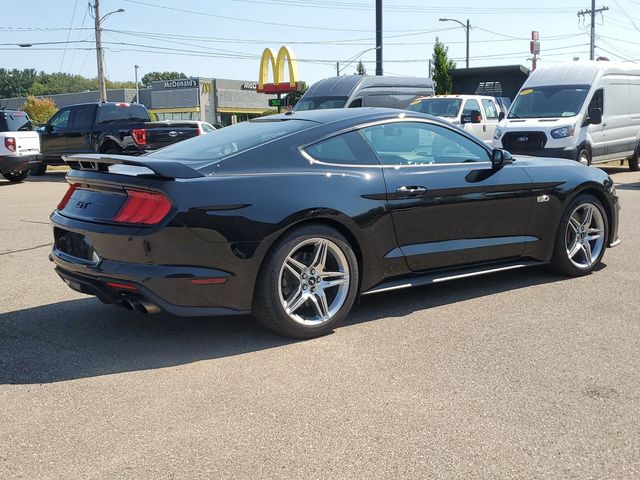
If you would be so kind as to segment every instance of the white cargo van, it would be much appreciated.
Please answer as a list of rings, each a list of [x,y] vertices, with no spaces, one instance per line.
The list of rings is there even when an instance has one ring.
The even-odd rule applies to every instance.
[[[569,158],[587,164],[628,159],[631,170],[639,170],[638,160],[640,137],[640,65],[599,61],[589,61],[558,64],[543,66],[534,71],[524,84],[510,108],[506,117],[498,125],[493,140],[493,147],[506,149],[515,154]]]

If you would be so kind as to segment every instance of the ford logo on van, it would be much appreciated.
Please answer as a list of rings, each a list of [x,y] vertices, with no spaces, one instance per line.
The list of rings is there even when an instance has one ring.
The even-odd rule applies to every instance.
[[[518,138],[517,136],[517,141],[523,143],[528,142],[529,138],[530,137],[524,136],[519,136]]]

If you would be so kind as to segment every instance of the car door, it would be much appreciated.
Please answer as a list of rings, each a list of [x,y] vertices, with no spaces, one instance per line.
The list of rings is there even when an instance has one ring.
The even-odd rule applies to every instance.
[[[71,108],[71,116],[69,124],[64,133],[65,143],[64,141],[63,154],[71,154],[92,152],[92,131],[96,121],[96,115],[97,105],[93,104],[86,104],[84,105],[76,105]]]
[[[603,122],[597,124],[593,124],[588,121],[590,111],[597,108],[602,110],[604,119],[604,94],[603,89],[599,89],[594,92],[587,109],[587,114],[584,122],[587,126],[587,135],[591,148],[592,160],[596,161],[604,158],[606,154],[606,146]]]
[[[484,139],[484,135],[483,128],[485,124],[485,120],[479,102],[475,99],[467,99],[464,104],[462,115],[463,118],[471,119],[471,121],[464,124],[463,129],[467,131],[471,134],[480,139]],[[480,122],[477,123],[473,123],[475,117],[478,112],[481,116]]]
[[[404,256],[411,270],[416,271],[457,266],[521,256],[526,245],[529,216],[534,201],[531,179],[516,163],[492,170],[489,149],[454,129],[427,121],[400,120],[363,128],[362,132],[382,164],[386,184],[388,204],[392,214],[399,247],[387,256]]]
[[[53,115],[46,125],[41,133],[41,151],[43,155],[48,158],[60,158],[64,144],[63,135],[70,123],[71,109],[68,107],[61,109]]]
[[[499,108],[493,99],[481,99],[482,111],[484,117],[484,121],[481,138],[487,143],[492,141],[499,119]]]

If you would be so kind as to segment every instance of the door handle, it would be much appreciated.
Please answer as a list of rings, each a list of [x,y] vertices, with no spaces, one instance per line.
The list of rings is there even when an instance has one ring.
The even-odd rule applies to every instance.
[[[427,190],[428,189],[422,186],[401,186],[396,189],[397,194],[398,193],[414,195],[418,195],[426,192]]]
[[[487,130],[487,126],[485,125],[483,125],[483,132],[486,132]]]
[[[604,121],[602,124],[603,127],[606,127],[607,125],[606,121],[605,123]]]

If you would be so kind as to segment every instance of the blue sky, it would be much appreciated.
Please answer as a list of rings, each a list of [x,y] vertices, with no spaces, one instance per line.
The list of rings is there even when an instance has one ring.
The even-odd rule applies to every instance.
[[[260,54],[265,47],[276,49],[285,42],[300,60],[298,67],[301,79],[311,82],[335,74],[335,62],[357,59],[360,53],[375,46],[375,0],[220,0],[216,1],[136,0],[101,0],[101,14],[121,8],[126,12],[113,14],[103,24],[107,76],[113,80],[133,80],[134,64],[140,65],[140,75],[153,70],[176,70],[195,76],[257,80]],[[471,66],[518,64],[529,65],[529,37],[532,29],[540,32],[541,48],[540,63],[572,60],[576,56],[588,60],[589,41],[587,24],[580,21],[575,12],[590,7],[590,1],[459,1],[435,2],[416,0],[384,0],[384,74],[425,76],[436,36],[450,48],[450,55],[464,67],[464,29],[455,23],[438,21],[441,16],[471,22]],[[33,68],[50,72],[59,71],[96,76],[95,51],[89,50],[93,40],[93,19],[87,14],[87,0],[3,0],[4,12],[9,12],[0,23],[0,64],[5,68]],[[640,60],[640,0],[613,0],[604,2],[610,9],[597,19],[597,55],[605,55],[611,59]],[[375,51],[371,50],[360,55],[370,75],[375,71]],[[43,45],[26,48],[15,47],[15,43],[66,42],[78,43]],[[355,62],[343,72],[354,73]]]

